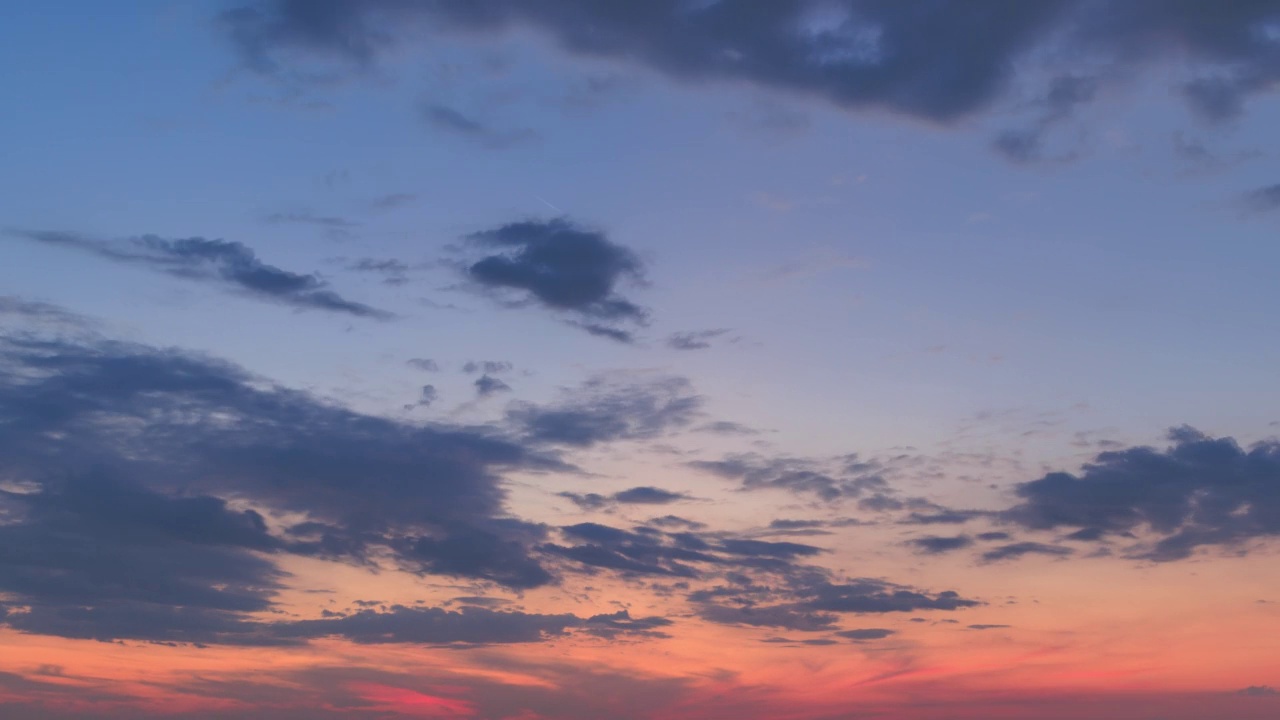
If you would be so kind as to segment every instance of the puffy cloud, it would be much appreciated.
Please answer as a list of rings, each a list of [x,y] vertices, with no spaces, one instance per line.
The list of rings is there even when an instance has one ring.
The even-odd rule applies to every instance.
[[[469,235],[467,239],[476,247],[491,248],[497,251],[470,264],[464,272],[470,281],[487,290],[515,292],[524,302],[535,303],[554,311],[568,314],[587,331],[629,341],[630,334],[621,325],[644,325],[647,321],[647,311],[619,294],[616,287],[624,280],[644,281],[644,265],[631,250],[609,240],[604,233],[583,228],[563,218],[551,220],[518,222]]]
[[[1169,431],[1172,444],[1164,449],[1136,447],[1100,453],[1077,474],[1055,472],[1017,487],[1021,502],[1004,513],[1006,519],[1032,530],[1078,528],[1072,539],[1097,540],[1113,535],[1143,533],[1155,542],[1132,549],[1135,555],[1158,561],[1185,559],[1199,546],[1238,546],[1245,541],[1280,536],[1280,442],[1266,441],[1244,450],[1231,438],[1214,438],[1186,426]],[[998,559],[1023,553],[998,550]]]

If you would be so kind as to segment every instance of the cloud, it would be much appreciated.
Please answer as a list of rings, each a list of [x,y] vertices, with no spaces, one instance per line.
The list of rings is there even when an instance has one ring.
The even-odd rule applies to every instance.
[[[538,304],[548,309],[575,317],[577,324],[590,332],[626,341],[630,336],[620,325],[644,325],[647,321],[647,311],[619,294],[616,287],[624,280],[644,282],[644,267],[638,257],[629,249],[610,241],[604,233],[585,229],[563,218],[546,221],[529,221],[513,223],[491,230],[471,234],[466,238],[476,247],[497,249],[498,253],[486,256],[468,266],[464,272],[470,281],[488,290],[517,292],[525,302]]]
[[[312,225],[331,230],[344,231],[358,226],[360,224],[344,218],[335,216],[322,216],[309,213],[272,213],[263,217],[263,221],[270,224],[299,224]]]
[[[473,384],[476,389],[477,395],[481,398],[486,398],[498,393],[505,392],[509,392],[513,389],[505,382],[488,374],[484,374],[475,380]]]
[[[866,628],[864,629],[856,629],[836,632],[835,634],[856,641],[862,641],[883,639],[895,634],[897,631],[889,629],[877,628]]]
[[[649,486],[639,486],[608,495],[593,493],[582,494],[570,492],[557,493],[561,497],[565,497],[584,510],[598,510],[612,507],[618,504],[651,505],[664,505],[690,499],[689,495]]]
[[[554,581],[532,549],[546,539],[547,528],[507,517],[500,473],[511,468],[543,470],[565,467],[556,459],[483,429],[439,425],[415,426],[347,410],[271,384],[231,364],[198,355],[96,338],[0,334],[0,475],[7,482],[0,496],[0,543],[11,551],[0,556],[0,597],[6,597],[5,624],[24,631],[100,639],[121,638],[200,642],[276,642],[245,616],[268,609],[284,577],[274,558],[289,553],[363,564],[373,552],[405,570],[488,582],[522,590]],[[273,532],[266,518],[283,514],[306,519]]]
[[[697,331],[679,332],[671,334],[666,341],[669,348],[680,350],[694,350],[707,349],[712,346],[711,341],[728,333],[729,329],[714,329]]]
[[[1100,67],[1116,77],[1133,74],[1161,61],[1190,69],[1178,87],[1193,111],[1214,123],[1240,115],[1249,96],[1266,91],[1280,76],[1280,60],[1273,31],[1280,9],[1268,2],[1132,2],[1098,3],[1075,0],[961,2],[893,2],[771,3],[765,8],[739,3],[545,1],[485,0],[469,3],[395,3],[356,0],[334,4],[263,2],[223,13],[221,23],[248,65],[263,72],[279,72],[282,64],[303,54],[326,56],[365,69],[397,46],[428,43],[432,32],[496,36],[513,26],[535,29],[571,55],[636,63],[680,81],[745,83],[794,95],[809,95],[847,109],[881,109],[946,124],[984,111],[1018,86],[1037,82],[1047,69],[1056,77],[1082,67]]]
[[[407,263],[394,259],[361,258],[350,262],[346,265],[346,269],[357,272],[381,275],[385,284],[392,285],[402,285],[409,282],[408,274],[410,267]]]
[[[584,619],[571,614],[534,614],[512,611],[498,611],[477,607],[464,607],[455,611],[433,608],[394,606],[385,612],[367,609],[339,617],[303,620],[277,626],[275,632],[284,637],[297,638],[342,637],[361,644],[406,643],[443,645],[456,644],[503,644],[540,642],[553,637],[566,635],[570,629],[585,628],[593,634],[623,634],[636,631],[647,632],[670,623],[662,618],[631,619],[625,612],[611,616],[600,616]]]
[[[1246,208],[1254,212],[1266,212],[1280,209],[1280,183],[1258,188],[1243,195],[1242,199]]]
[[[1280,690],[1270,686],[1258,685],[1260,686],[1250,686],[1237,691],[1237,694],[1246,696],[1259,697],[1271,697],[1280,696]]]
[[[995,562],[1010,559],[1017,559],[1029,554],[1053,556],[1066,556],[1075,552],[1070,548],[1025,541],[1002,545],[982,553],[982,559],[987,562]]]
[[[536,139],[537,134],[528,128],[509,131],[499,130],[466,115],[451,107],[435,103],[428,103],[422,107],[422,118],[432,127],[472,141],[490,149],[504,149]]]
[[[1040,115],[1026,128],[1005,131],[999,134],[993,143],[994,148],[1009,160],[1018,163],[1029,163],[1045,160],[1044,147],[1046,136],[1056,126],[1070,119],[1077,106],[1090,102],[1096,94],[1099,82],[1097,78],[1072,75],[1064,75],[1053,78],[1045,95],[1035,103]],[[1073,153],[1053,159],[1063,160],[1072,159]]]
[[[374,209],[383,211],[396,209],[413,204],[418,198],[416,194],[403,193],[392,193],[376,197],[370,202],[370,206]]]
[[[667,504],[690,498],[687,494],[669,491],[649,486],[641,486],[632,488],[616,493],[613,497],[618,502],[628,504]]]
[[[584,447],[604,442],[655,438],[690,425],[701,413],[702,400],[685,378],[673,377],[633,378],[615,375],[602,375],[588,381],[578,388],[563,392],[559,401],[548,405],[517,403],[507,411],[508,422],[532,442]]]
[[[1157,561],[1182,560],[1200,546],[1238,546],[1245,541],[1280,536],[1280,442],[1266,441],[1244,450],[1231,438],[1213,438],[1187,426],[1170,430],[1171,445],[1163,450],[1147,447],[1134,447],[1100,453],[1077,475],[1058,471],[1016,487],[1021,502],[1004,512],[1005,519],[1032,530],[1049,530],[1065,527],[1094,531],[1077,536],[1078,540],[1141,532],[1155,542],[1132,549],[1133,555]]]
[[[718,461],[690,461],[689,466],[721,477],[740,481],[744,490],[779,489],[801,495],[813,495],[825,501],[834,501],[851,497],[858,497],[869,491],[888,491],[888,483],[875,472],[879,468],[874,463],[864,464],[855,463],[833,470],[820,463],[804,459],[787,457],[764,457],[757,453],[729,455]]]
[[[462,367],[463,372],[469,374],[479,373],[492,374],[490,375],[510,372],[513,368],[513,364],[508,361],[501,361],[485,360],[481,361],[469,360]]]
[[[148,267],[176,277],[219,284],[251,297],[297,307],[378,319],[390,319],[390,313],[347,299],[329,289],[327,282],[312,274],[297,274],[261,262],[252,249],[238,242],[202,238],[166,239],[151,234],[115,243],[94,240],[70,233],[50,231],[10,231],[13,235],[45,244],[78,250],[117,262]]]
[[[953,537],[935,536],[930,536],[910,539],[907,543],[925,554],[939,554],[966,548],[973,544],[973,539],[967,536],[962,535]]]
[[[429,358],[412,358],[406,361],[406,365],[425,372],[440,372],[440,367],[437,361]]]

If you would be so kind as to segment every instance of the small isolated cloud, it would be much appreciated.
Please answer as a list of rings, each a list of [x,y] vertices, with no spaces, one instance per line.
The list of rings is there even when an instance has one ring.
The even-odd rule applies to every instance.
[[[421,389],[419,399],[417,403],[418,406],[427,407],[431,406],[438,398],[439,394],[436,388],[432,385],[424,385]]]
[[[486,398],[498,393],[509,392],[513,389],[506,382],[487,374],[485,374],[475,380],[473,384],[476,390],[477,396],[481,398]]]
[[[985,562],[995,562],[1004,560],[1021,558],[1027,555],[1039,555],[1060,557],[1070,555],[1075,552],[1070,548],[1027,541],[1008,544],[999,546],[983,553],[981,557]]]
[[[198,237],[167,239],[150,234],[118,242],[99,241],[71,233],[51,231],[11,231],[13,235],[44,244],[78,250],[112,261],[146,267],[180,278],[217,284],[251,297],[296,307],[378,319],[390,319],[390,313],[345,298],[328,288],[328,283],[314,274],[299,274],[263,263],[250,248],[238,242]]]
[[[491,230],[474,233],[466,238],[473,246],[498,250],[467,266],[465,273],[470,281],[487,290],[516,293],[521,304],[535,304],[570,317],[576,324],[591,333],[625,341],[631,338],[629,327],[647,324],[648,311],[618,293],[618,287],[623,281],[644,282],[644,268],[639,258],[629,249],[610,241],[603,232],[586,229],[563,218],[548,221],[529,221],[513,223]]]
[[[491,149],[504,149],[536,139],[537,135],[532,129],[502,130],[491,126],[446,105],[430,103],[422,107],[422,117],[427,124],[434,128],[471,141]]]
[[[468,374],[481,373],[493,375],[511,371],[514,365],[508,361],[502,361],[484,360],[480,361],[472,360],[468,360],[462,367],[462,371]]]
[[[1244,206],[1252,212],[1268,212],[1280,209],[1280,183],[1261,187],[1244,194],[1242,198]]]
[[[879,628],[864,628],[836,632],[835,634],[855,641],[866,641],[883,639],[895,634],[897,631],[889,629]]]
[[[669,348],[680,350],[697,350],[711,348],[713,340],[719,338],[728,333],[729,329],[714,329],[672,333],[667,339],[666,343]]]
[[[434,359],[426,358],[412,358],[406,361],[406,365],[425,372],[440,372],[440,365]]]
[[[967,626],[967,629],[980,631],[987,630],[1008,628],[1011,626],[1004,624],[972,624]]]
[[[941,554],[970,547],[974,543],[973,539],[967,536],[962,535],[953,537],[937,536],[930,536],[911,539],[907,543],[920,552],[928,554]]]
[[[401,260],[391,259],[361,258],[350,262],[345,266],[347,270],[378,275],[382,276],[382,281],[389,285],[403,285],[409,281],[408,274],[411,266]]]
[[[263,221],[269,224],[298,224],[309,225],[336,231],[343,231],[358,227],[359,223],[337,216],[325,216],[302,212],[293,213],[273,213],[263,216]]]
[[[416,194],[402,193],[391,193],[374,198],[369,205],[376,210],[391,210],[407,206],[416,202],[418,198]]]
[[[582,494],[570,492],[562,492],[557,495],[569,499],[582,510],[598,510],[613,507],[619,504],[648,505],[664,505],[690,499],[689,495],[649,486],[639,486],[608,495],[593,493]]]

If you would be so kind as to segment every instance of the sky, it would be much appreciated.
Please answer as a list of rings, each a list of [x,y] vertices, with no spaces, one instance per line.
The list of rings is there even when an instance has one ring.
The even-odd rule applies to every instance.
[[[0,598],[0,714],[7,718],[733,720],[1262,720],[1280,717],[1280,328],[1279,1],[1184,0],[252,0],[111,2],[0,3]]]

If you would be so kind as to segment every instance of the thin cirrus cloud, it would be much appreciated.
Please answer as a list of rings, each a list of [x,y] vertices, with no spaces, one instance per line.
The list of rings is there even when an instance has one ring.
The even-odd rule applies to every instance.
[[[939,123],[951,123],[986,110],[1021,85],[1050,82],[1044,97],[1054,99],[1053,84],[1065,76],[1082,82],[1060,108],[1089,102],[1099,81],[1124,78],[1160,62],[1183,64],[1174,87],[1197,115],[1212,123],[1238,118],[1250,98],[1267,90],[1280,76],[1272,28],[1280,16],[1280,7],[1266,2],[1116,2],[999,0],[889,3],[861,0],[827,3],[777,2],[762,8],[750,3],[627,2],[482,0],[472,3],[393,3],[357,0],[344,3],[255,2],[224,13],[218,21],[248,65],[264,73],[277,73],[303,50],[368,68],[394,48],[428,42],[432,32],[495,36],[513,26],[534,29],[573,55],[635,63],[681,81],[745,82],[764,88],[820,98],[845,109],[878,108]],[[1027,160],[1038,151],[1039,133],[1060,119],[1051,106],[1024,138],[1005,143],[1004,153]],[[461,116],[451,121],[461,132],[479,133],[473,121]]]
[[[81,251],[115,262],[146,267],[180,278],[216,284],[254,298],[299,308],[384,320],[394,317],[391,313],[348,299],[329,289],[328,283],[316,275],[295,273],[262,262],[251,248],[238,242],[198,237],[170,239],[147,235],[116,242],[101,241],[72,233],[52,231],[10,231],[11,235],[39,243]]]

